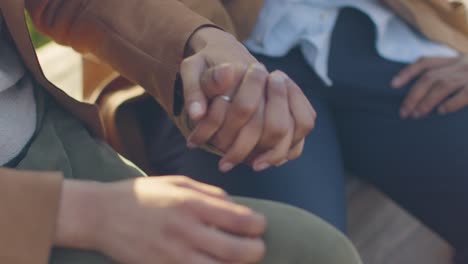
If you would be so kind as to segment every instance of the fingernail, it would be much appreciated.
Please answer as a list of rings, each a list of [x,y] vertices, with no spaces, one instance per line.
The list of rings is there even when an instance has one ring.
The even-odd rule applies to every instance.
[[[194,149],[198,147],[197,145],[189,141],[187,143],[187,147],[190,149]]]
[[[288,161],[289,160],[285,159],[282,161],[277,165],[276,166],[276,167],[280,167],[287,163]]]
[[[220,171],[224,172],[224,173],[229,171],[233,169],[234,165],[234,164],[227,162],[225,162],[221,164],[219,170],[220,168]]]
[[[201,103],[197,102],[194,102],[190,104],[189,109],[189,113],[192,119],[198,119],[203,113],[203,111]]]
[[[267,70],[265,66],[264,65],[259,63],[256,63],[252,65],[252,68],[258,70],[262,71],[266,71]]]
[[[445,115],[447,112],[445,107],[442,106],[438,108],[438,113],[441,115]]]
[[[277,72],[276,72],[272,74],[271,78],[272,82],[274,82],[276,85],[281,86],[285,83],[285,79],[284,74]]]
[[[270,166],[271,165],[265,162],[261,163],[259,163],[254,165],[254,170],[258,172],[268,169]]]

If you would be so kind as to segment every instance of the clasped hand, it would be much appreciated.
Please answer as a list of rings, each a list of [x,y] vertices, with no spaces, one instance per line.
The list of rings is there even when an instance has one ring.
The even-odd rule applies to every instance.
[[[314,128],[316,113],[300,88],[284,73],[280,71],[275,71],[271,73],[250,54],[243,45],[231,35],[215,28],[205,28],[198,30],[188,43],[193,53],[181,63],[181,74],[184,86],[184,94],[186,113],[197,124],[188,139],[188,146],[192,148],[209,143],[225,154],[219,163],[219,169],[225,173],[240,163],[245,162],[249,164],[257,171],[261,171],[273,166],[279,166],[300,156],[303,150],[306,135]]]

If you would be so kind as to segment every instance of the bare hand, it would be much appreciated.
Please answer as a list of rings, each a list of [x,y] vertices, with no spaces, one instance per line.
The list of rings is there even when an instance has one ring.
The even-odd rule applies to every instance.
[[[221,189],[193,181],[185,177],[173,176],[169,177],[143,178],[134,180],[109,184],[101,184],[99,190],[93,197],[93,202],[81,206],[95,208],[78,217],[80,223],[88,223],[87,228],[83,228],[78,232],[69,232],[77,227],[77,214],[76,205],[80,205],[76,190],[80,183],[68,183],[68,187],[64,188],[64,195],[61,207],[56,241],[58,245],[69,247],[79,247],[102,252],[121,263],[136,264],[187,264],[255,263],[261,260],[265,250],[263,241],[258,237],[265,231],[265,219],[248,208],[232,203]],[[77,234],[86,237],[77,245],[73,244]]]
[[[402,118],[419,118],[424,117],[436,109],[440,115],[458,111],[468,106],[468,56],[461,56],[456,58],[424,58],[402,70],[394,79],[392,85],[396,88],[401,88],[417,77],[418,79],[403,102],[400,113]]]

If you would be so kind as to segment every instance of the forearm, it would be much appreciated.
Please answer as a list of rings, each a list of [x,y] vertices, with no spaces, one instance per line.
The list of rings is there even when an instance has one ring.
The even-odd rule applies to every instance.
[[[56,230],[54,240],[54,245],[62,247],[89,250],[98,250],[99,227],[104,220],[101,215],[105,209],[101,204],[101,198],[103,194],[104,184],[90,181],[83,181],[65,180],[63,186],[62,193],[57,218]]]

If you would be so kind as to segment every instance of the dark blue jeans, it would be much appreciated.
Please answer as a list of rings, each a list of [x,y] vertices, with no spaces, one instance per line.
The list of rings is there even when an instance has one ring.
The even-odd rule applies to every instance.
[[[320,216],[345,232],[346,222],[345,197],[345,170],[373,184],[443,237],[463,253],[468,244],[468,109],[442,117],[436,113],[420,120],[402,120],[399,116],[399,107],[412,85],[402,90],[390,89],[391,79],[406,65],[385,60],[378,55],[375,48],[375,34],[372,22],[364,15],[353,9],[343,9],[333,34],[328,73],[334,82],[333,87],[326,87],[304,60],[299,49],[294,49],[284,58],[272,58],[264,56],[257,56],[270,70],[281,69],[294,79],[300,86],[318,112],[316,128],[308,137],[303,156],[279,168],[273,168],[261,173],[255,173],[246,166],[241,166],[224,175],[217,171],[218,157],[198,150],[185,152],[178,173],[189,175],[196,179],[223,187],[232,194],[281,201],[303,208]]]

